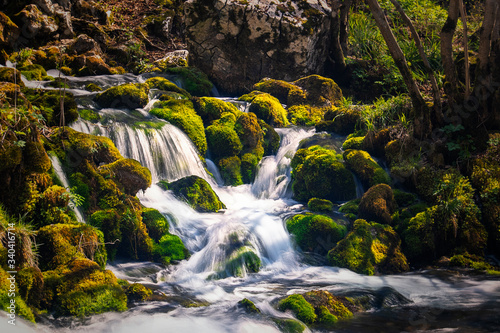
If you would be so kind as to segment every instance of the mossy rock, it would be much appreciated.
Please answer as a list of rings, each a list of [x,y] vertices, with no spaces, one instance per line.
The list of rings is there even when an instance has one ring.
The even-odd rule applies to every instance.
[[[57,314],[81,317],[112,311],[123,311],[127,310],[127,297],[112,271],[104,270],[95,262],[85,258],[77,258],[72,260],[65,265],[62,265],[53,270],[43,272],[45,283],[45,291],[44,299],[45,303],[55,309]]]
[[[161,77],[154,77],[146,80],[145,82],[149,87],[151,89],[155,89],[175,92],[185,96],[191,99],[191,95],[185,90],[180,88],[172,82],[165,78]]]
[[[16,282],[18,286],[19,294],[26,303],[30,306],[36,308],[40,308],[41,297],[42,295],[44,283],[42,273],[39,268],[35,267],[27,267],[18,271],[16,278]]]
[[[299,87],[306,92],[306,96],[307,104],[317,106],[321,106],[338,105],[342,98],[342,92],[338,85],[331,79],[327,78],[317,75],[311,75],[292,82],[294,85]],[[297,102],[291,104],[299,104]],[[304,105],[305,103],[299,103]]]
[[[314,197],[334,201],[342,201],[351,199],[356,196],[356,189],[353,175],[346,168],[341,160],[341,156],[337,154],[332,150],[326,149],[319,146],[314,146],[307,148],[299,149],[293,158],[291,163],[292,169],[293,184],[292,186],[295,199],[302,201],[307,201]]]
[[[289,103],[289,96],[292,91],[297,90],[301,91],[305,98],[305,94],[302,89],[291,83],[281,80],[277,80],[268,78],[264,78],[264,79],[260,81],[253,86],[253,90],[255,90],[263,92],[268,93],[279,100],[282,104],[286,104],[290,106]]]
[[[226,208],[217,195],[213,190],[208,182],[197,176],[189,176],[173,182],[169,184],[168,188],[173,191],[175,195],[179,197],[186,202],[197,211],[202,212],[215,212]]]
[[[178,236],[167,233],[168,234],[163,235],[158,242],[153,244],[153,258],[157,261],[167,265],[172,263],[174,261],[179,261],[185,259],[189,257],[189,252],[185,247],[182,241]]]
[[[225,185],[237,186],[243,184],[241,173],[241,161],[236,155],[231,157],[227,157],[220,160],[218,164],[222,177],[224,181]]]
[[[24,89],[23,92],[27,99],[35,106],[39,108],[41,113],[45,119],[48,126],[58,126],[60,123],[61,114],[60,99],[61,99],[60,92],[55,90],[29,89]],[[78,119],[79,113],[78,115],[77,105],[73,95],[67,91],[64,95],[64,117],[65,125],[69,125]]]
[[[252,314],[259,313],[262,312],[257,308],[253,302],[246,298],[244,298],[238,302],[238,307],[244,308],[245,312]]]
[[[155,241],[158,242],[161,238],[161,237],[169,232],[169,225],[167,220],[164,215],[157,210],[152,208],[142,208],[142,219],[147,228],[149,236]]]
[[[99,92],[103,90],[101,87],[94,83],[90,83],[85,86],[85,90],[92,92]]]
[[[22,298],[16,285],[16,275],[13,276],[5,271],[1,266],[0,269],[0,309],[10,314],[11,299],[15,300],[14,310],[16,315],[20,316],[31,322],[35,323],[35,317],[31,309]],[[9,296],[12,282],[15,289],[16,290],[14,298]]]
[[[130,109],[140,108],[146,106],[149,100],[148,95],[149,91],[149,87],[146,83],[131,84],[133,83],[129,83],[109,88],[103,92],[96,95],[95,101],[102,107],[109,108],[119,108],[124,107]]]
[[[227,157],[235,156],[239,154],[243,147],[237,133],[232,126],[226,126],[226,125],[217,123],[206,128],[206,136],[208,147],[212,156],[216,159]]]
[[[359,136],[361,137],[351,137],[345,140],[342,146],[342,148],[345,152],[345,150],[353,149],[357,149],[359,150],[363,148],[363,142],[365,138],[364,136]]]
[[[386,128],[376,131],[370,131],[367,133],[363,142],[362,148],[358,148],[366,151],[375,156],[381,157],[385,157],[385,146],[391,141],[390,134],[390,128]]]
[[[31,64],[33,65],[27,65],[19,68],[21,74],[25,76],[27,80],[33,81],[34,80],[39,81],[46,80],[47,78],[47,73],[45,69],[40,65],[36,64]]]
[[[44,270],[56,269],[58,266],[67,264],[74,258],[82,258],[89,257],[94,259],[101,267],[105,266],[107,259],[107,255],[104,246],[104,237],[102,233],[92,226],[84,224],[55,224],[42,227],[37,231],[36,238],[38,244],[40,244],[39,249],[39,267]]]
[[[101,119],[101,117],[98,112],[97,112],[93,110],[85,109],[79,109],[78,112],[80,116],[80,118],[90,122],[93,123],[98,123]]]
[[[114,180],[117,184],[121,185],[120,187],[123,192],[130,195],[135,196],[139,190],[145,191],[149,186],[150,188],[152,178],[149,170],[141,165],[137,160],[122,158],[112,163],[99,167],[99,171],[103,176]]]
[[[299,321],[298,320],[281,318],[274,318],[273,320],[276,324],[282,333],[301,333],[305,331],[307,327]]]
[[[353,230],[331,250],[328,252],[328,258],[331,264],[335,266],[347,268],[361,274],[372,275],[376,273],[385,274],[391,274],[404,272],[410,270],[405,256],[401,251],[401,241],[397,233],[389,225],[382,225],[375,223],[369,223],[361,219],[359,219],[354,222]]]
[[[361,120],[361,109],[357,107],[342,107],[338,108],[333,108],[328,111],[324,113],[324,121],[319,122],[316,126],[317,132],[324,131],[336,133],[342,135],[347,135],[353,133],[360,126]]]
[[[196,96],[209,96],[212,89],[213,85],[209,80],[206,74],[200,70],[194,67],[179,67],[166,68],[166,73],[178,75],[181,79],[184,85],[185,90],[187,90],[191,95]]]
[[[242,181],[246,184],[251,184],[254,180],[257,172],[257,168],[259,161],[259,159],[255,154],[247,153],[241,157],[241,171]]]
[[[250,103],[249,111],[255,114],[258,118],[263,120],[267,123],[272,126],[279,127],[283,127],[289,125],[287,117],[287,113],[281,104],[280,101],[269,94],[265,93],[253,93],[241,96],[239,100],[246,101]]]
[[[262,120],[259,120],[259,124],[264,134],[264,140],[263,144],[264,152],[264,156],[272,155],[276,154],[279,148],[281,139],[279,135],[274,129],[274,128],[266,123]]]
[[[139,283],[134,283],[130,285],[129,285],[126,291],[127,298],[129,302],[142,302],[147,300],[151,297],[153,293],[152,290]]]
[[[347,235],[347,229],[344,225],[340,225],[328,216],[307,213],[305,214],[298,214],[287,220],[286,225],[288,231],[293,234],[298,245],[302,250],[322,254],[326,254],[339,241]]]
[[[308,202],[308,209],[314,212],[331,212],[333,208],[333,204],[331,201],[324,199],[315,198],[311,198]]]
[[[293,294],[282,300],[278,304],[278,309],[282,311],[291,310],[298,319],[307,324],[312,324],[316,321],[317,317],[313,306],[305,300],[304,296],[297,294]]]
[[[28,141],[25,145],[23,152],[23,162],[27,170],[33,172],[42,173],[46,172],[50,169],[52,165],[50,160],[45,150],[41,141]]]
[[[212,97],[202,97],[200,98],[194,98],[194,105],[197,113],[203,118],[204,124],[209,125],[215,120],[220,119],[224,113],[231,113],[237,116],[242,113],[232,103],[226,102],[220,99]]]
[[[358,176],[365,188],[368,188],[381,183],[386,184],[391,184],[391,180],[389,176],[385,170],[366,152],[361,150],[346,150],[343,155],[345,161],[348,168]]]
[[[264,131],[259,123],[258,119],[256,115],[250,112],[242,114],[238,117],[234,127],[237,134],[243,146],[242,154],[251,153],[255,155],[259,161],[263,156],[265,151],[264,147],[265,143],[264,136]]]
[[[27,101],[23,94],[22,94],[20,86],[16,84],[8,82],[0,82],[0,106],[4,108],[9,106],[11,107],[17,104],[18,107],[27,104],[26,101]]]
[[[22,148],[16,145],[12,144],[10,145],[3,148],[5,149],[0,149],[0,172],[4,172],[17,166],[21,164],[23,155]]]
[[[391,186],[384,184],[379,184],[370,188],[362,197],[359,206],[359,218],[383,224],[392,224],[392,215],[396,209],[396,204]]]
[[[303,126],[314,126],[320,122],[321,122],[324,114],[327,109],[326,108],[310,106],[311,105],[295,105],[287,108],[288,118],[291,124]]]
[[[348,319],[352,317],[356,308],[352,302],[345,297],[341,297],[335,296],[326,291],[320,290],[314,290],[303,294],[306,301],[313,306],[317,315],[317,325],[327,327],[337,323],[338,320]]]
[[[207,148],[207,141],[203,124],[202,118],[195,112],[193,104],[191,101],[181,100],[169,100],[167,101],[157,102],[154,106],[150,113],[158,117],[166,120],[179,128],[186,133],[197,148],[201,156],[205,155]]]
[[[221,268],[219,270],[216,274],[216,278],[223,278],[231,276],[244,277],[248,273],[256,273],[260,270],[261,264],[261,260],[252,248],[248,246],[243,246],[235,249],[230,253],[225,261],[221,264]]]
[[[23,83],[21,77],[21,73],[20,71],[13,68],[5,67],[0,67],[0,82],[9,82],[14,83],[20,86],[20,87],[24,87],[24,81]]]

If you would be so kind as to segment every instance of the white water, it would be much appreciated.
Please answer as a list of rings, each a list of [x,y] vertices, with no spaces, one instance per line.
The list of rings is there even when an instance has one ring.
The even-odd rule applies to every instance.
[[[70,187],[69,182],[64,171],[60,162],[57,156],[53,155],[49,155],[49,157],[52,163],[52,166],[59,180],[67,190],[68,192],[70,191]],[[73,210],[79,222],[85,222],[85,220],[81,211],[73,202],[70,202],[70,203],[69,207]]]

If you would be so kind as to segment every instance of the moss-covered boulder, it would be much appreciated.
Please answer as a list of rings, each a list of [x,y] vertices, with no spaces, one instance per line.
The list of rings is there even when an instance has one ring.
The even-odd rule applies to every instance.
[[[153,244],[153,258],[157,261],[162,263],[166,265],[170,264],[176,261],[180,261],[189,257],[189,253],[182,241],[178,236],[168,233],[163,235],[158,242]]]
[[[16,278],[16,282],[18,286],[19,293],[23,300],[30,306],[36,308],[40,308],[40,305],[43,292],[44,282],[42,273],[38,267],[26,267],[18,271]]]
[[[241,172],[241,160],[236,155],[231,157],[227,157],[220,160],[218,164],[222,178],[223,178],[225,185],[237,186],[243,184]]]
[[[276,127],[283,127],[289,124],[287,117],[287,113],[281,104],[279,100],[269,94],[265,93],[254,92],[249,94],[241,96],[239,100],[245,101],[250,103],[249,112],[253,112],[258,118],[263,120],[270,125]]]
[[[168,79],[161,77],[153,77],[148,79],[144,82],[149,86],[150,89],[156,89],[166,91],[170,91],[178,93],[187,97],[189,98],[192,96],[187,91],[179,87]]]
[[[231,276],[242,277],[246,276],[249,273],[256,273],[260,270],[261,264],[261,260],[252,248],[248,246],[242,246],[235,248],[228,253],[225,261],[221,263],[220,268],[217,272],[214,277],[219,278],[223,278]]]
[[[164,215],[157,210],[152,208],[142,208],[142,217],[143,223],[147,226],[148,233],[153,240],[157,242],[161,239],[161,237],[169,232],[169,225],[167,220]]]
[[[347,234],[347,228],[343,225],[338,224],[334,220],[327,216],[308,213],[304,214],[298,214],[287,220],[286,225],[289,232],[293,234],[298,245],[302,250],[321,254],[325,254],[339,241]]]
[[[113,179],[116,183],[120,185],[120,189],[125,193],[130,195],[135,196],[139,190],[145,191],[151,184],[151,174],[149,170],[141,165],[137,160],[122,158],[112,163],[99,167],[99,172],[106,178]]]
[[[96,102],[102,107],[111,108],[117,108],[124,107],[129,109],[133,109],[143,107],[148,103],[149,86],[145,83],[137,84],[128,83],[109,88],[103,92],[96,95]]]
[[[359,219],[354,222],[353,230],[332,249],[328,253],[328,258],[331,265],[341,267],[347,268],[361,274],[372,275],[376,273],[385,274],[391,274],[404,272],[410,270],[405,256],[400,249],[401,241],[397,233],[389,225],[382,225],[375,223],[369,223],[361,219]]]
[[[385,184],[379,184],[370,188],[362,197],[359,206],[359,218],[383,224],[391,224],[392,220],[392,215],[396,209],[396,204],[391,187]]]
[[[308,104],[316,106],[325,106],[336,105],[342,100],[342,92],[338,85],[331,79],[316,75],[311,75],[292,82],[293,84],[299,87],[306,92],[306,103],[299,103],[300,99],[296,102],[291,99],[292,104]]]
[[[342,107],[334,109],[333,108],[324,113],[324,121],[319,122],[316,126],[316,131],[324,131],[336,133],[342,135],[347,135],[352,133],[360,126],[361,118],[361,109],[357,107]]]
[[[183,82],[183,86],[191,95],[196,96],[209,96],[213,87],[213,85],[209,80],[206,74],[197,68],[193,67],[188,67],[181,66],[177,67],[166,68],[166,72],[170,74],[174,74],[178,76]]]
[[[242,154],[249,153],[256,155],[259,161],[264,154],[264,132],[260,125],[257,116],[253,113],[250,112],[241,114],[238,118],[236,122],[234,128],[242,144]]]
[[[169,100],[167,101],[157,102],[154,106],[150,113],[160,118],[165,119],[185,132],[197,148],[201,156],[205,155],[207,148],[207,141],[203,124],[202,118],[195,112],[193,104],[191,101],[181,100]]]
[[[148,300],[148,299],[153,294],[152,290],[139,283],[133,283],[127,287],[126,292],[127,298],[129,302],[140,302]]]
[[[234,114],[236,117],[242,113],[233,104],[214,97],[202,97],[194,99],[194,105],[197,112],[202,118],[205,125],[210,125],[215,120],[220,119],[223,114],[228,112]]]
[[[263,92],[268,93],[279,100],[283,104],[290,106],[292,100],[289,96],[299,95],[303,95],[305,100],[305,92],[300,88],[292,83],[281,80],[277,80],[268,78],[264,78],[253,86],[253,90],[255,90]]]
[[[47,270],[56,269],[58,266],[68,264],[73,258],[91,258],[104,267],[106,263],[107,257],[106,251],[104,247],[104,238],[102,233],[94,227],[86,224],[56,224],[43,227],[38,230],[36,236],[37,243],[39,244],[39,266],[43,271]]]
[[[112,271],[104,270],[95,262],[85,258],[76,258],[69,261],[66,265],[62,265],[53,270],[43,272],[45,284],[44,291],[44,302],[47,307],[55,309],[57,314],[81,317],[97,314],[110,311],[125,311],[127,308],[127,297]]]
[[[348,137],[344,142],[342,146],[342,149],[345,151],[351,149],[355,149],[359,150],[363,148],[363,142],[365,138],[364,136],[354,136],[352,137]]]
[[[279,135],[274,129],[274,128],[266,123],[262,120],[259,120],[259,124],[264,134],[264,140],[263,144],[264,150],[264,156],[272,155],[276,154],[279,148],[281,139]]]
[[[3,50],[7,50],[13,48],[17,42],[20,34],[20,30],[18,26],[6,15],[2,12],[0,12],[0,46]]]
[[[49,79],[51,77],[47,77],[47,73],[45,69],[40,65],[36,64],[32,64],[30,65],[26,65],[18,69],[22,72],[20,73],[25,76],[27,80],[33,81],[32,80],[40,81]]]
[[[243,147],[237,133],[232,126],[219,123],[208,126],[206,129],[206,135],[208,147],[212,156],[217,159],[226,157],[235,156],[239,154]]]
[[[324,199],[315,198],[311,198],[308,202],[308,209],[314,212],[331,212],[333,208],[333,204],[331,201]]]
[[[278,304],[278,309],[282,311],[289,310],[301,321],[313,327],[317,327],[330,328],[340,320],[351,318],[356,308],[351,301],[344,297],[337,297],[326,291],[319,290],[315,290],[302,294],[293,294],[282,300]]]
[[[54,90],[50,91],[39,89],[24,89],[23,91],[26,98],[30,101],[32,105],[39,108],[46,121],[48,126],[59,126],[61,119],[61,108],[59,91]],[[78,119],[77,105],[72,93],[66,92],[64,96],[64,117],[65,125],[69,125]]]
[[[386,171],[366,152],[361,150],[346,150],[343,155],[347,167],[354,173],[358,176],[362,183],[365,188],[368,188],[381,183],[386,184],[391,184],[390,178]]]
[[[196,210],[200,212],[215,212],[226,208],[217,195],[213,190],[208,182],[197,176],[189,176],[173,182],[168,185],[168,189],[173,191],[175,195],[185,201]]]
[[[335,201],[342,201],[354,198],[356,194],[355,182],[352,174],[344,165],[340,156],[333,151],[319,146],[314,146],[307,148],[299,149],[293,158],[291,164],[293,169],[292,176],[294,181],[292,186],[295,199],[302,201],[307,201],[313,197]]]
[[[8,313],[14,313],[28,320],[28,321],[35,322],[35,317],[30,307],[28,306],[19,293],[19,290],[16,285],[16,276],[8,273],[0,266],[0,309]],[[15,298],[10,297],[11,289],[15,289]],[[11,299],[15,299],[15,303],[12,307]]]
[[[246,298],[244,298],[238,302],[238,307],[244,308],[245,312],[252,314],[259,313],[262,312],[257,308],[253,302]]]
[[[5,67],[0,67],[0,82],[9,82],[14,83],[20,86],[20,87],[24,87],[25,86],[23,82],[22,83],[21,75],[20,71],[17,70],[13,68]]]
[[[316,107],[308,105],[294,105],[287,109],[288,114],[288,118],[291,124],[303,126],[314,126],[322,121],[324,114],[328,108],[320,107]]]

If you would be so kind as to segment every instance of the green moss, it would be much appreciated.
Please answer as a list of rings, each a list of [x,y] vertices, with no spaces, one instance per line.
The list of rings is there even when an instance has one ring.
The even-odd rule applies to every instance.
[[[360,137],[353,137],[346,139],[342,146],[343,151],[344,150],[355,149],[362,149],[363,146],[364,136]]]
[[[257,167],[259,160],[257,156],[253,154],[249,153],[245,154],[241,157],[241,169],[242,181],[246,184],[251,184],[254,180],[256,175]]]
[[[134,109],[146,106],[148,100],[149,86],[146,84],[135,84],[129,83],[109,88],[103,92],[96,95],[96,102],[102,107],[110,107],[117,108],[124,107],[130,109]]]
[[[264,156],[272,155],[276,154],[279,148],[281,139],[279,135],[274,129],[274,128],[266,123],[262,120],[259,120],[259,124],[264,134],[264,140],[263,144],[264,152]]]
[[[13,277],[0,267],[0,309],[10,314],[11,308],[9,308],[11,305],[11,299],[15,300],[14,310],[13,312],[17,315],[22,317],[28,320],[28,321],[35,322],[35,318],[33,313],[29,306],[25,302],[20,296],[17,288],[14,281],[14,287],[16,291],[16,296],[13,298],[9,296],[11,284],[11,280],[8,279]],[[15,282],[15,275],[14,280]]]
[[[60,315],[68,315],[82,317],[110,311],[125,311],[127,308],[127,298],[125,294],[114,275],[111,271],[103,270],[93,261],[83,258],[77,258],[67,264],[52,271],[48,271],[43,273],[45,281],[47,281],[46,294],[46,302],[50,302]]]
[[[235,130],[230,126],[226,126],[222,124],[215,124],[206,128],[206,135],[208,146],[210,153],[213,157],[217,159],[226,157],[235,156],[239,154],[243,147],[239,138]]]
[[[361,109],[357,107],[343,107],[339,108],[333,108],[328,111],[324,113],[324,121],[319,122],[316,126],[316,131],[322,131],[333,132],[342,135],[347,135],[354,132],[361,122]]]
[[[27,79],[31,81],[33,80],[40,81],[44,80],[47,76],[47,72],[46,71],[42,66],[37,64],[32,64],[34,65],[27,65],[20,68],[18,69],[20,70],[22,75],[24,75]]]
[[[335,82],[331,79],[327,78],[317,75],[311,75],[292,82],[296,86],[302,88],[306,92],[307,104],[317,106],[332,105],[336,105],[341,101],[342,97],[342,91]]]
[[[171,68],[167,68],[166,72],[172,74],[178,75],[182,80],[185,88],[188,92],[194,96],[209,96],[212,89],[213,85],[209,80],[206,74],[200,70],[194,67],[175,67]]]
[[[291,91],[296,90],[301,90],[300,88],[288,82],[281,80],[277,80],[266,78],[253,85],[253,90],[261,91],[269,94],[276,98],[283,104],[289,104],[288,99]]]
[[[333,204],[331,201],[323,199],[315,198],[311,198],[308,202],[308,209],[314,212],[331,212],[333,208]]]
[[[368,188],[381,183],[388,184],[392,184],[389,176],[382,167],[375,162],[367,152],[359,150],[349,150],[344,152],[343,156],[346,163],[347,167],[359,177],[364,186]]]
[[[15,83],[21,87],[25,86],[23,82],[22,83],[21,75],[20,71],[17,70],[13,68],[5,67],[0,67],[0,82],[8,82]]]
[[[23,91],[28,100],[33,104],[31,105],[38,107],[46,121],[48,126],[58,126],[60,123],[60,115],[61,111],[60,102],[61,97],[59,91],[54,90],[30,89],[24,89]],[[67,91],[64,95],[64,115],[65,125],[68,125],[77,120],[79,115],[77,109],[77,105],[73,95]]]
[[[134,283],[130,285],[129,285],[126,291],[126,294],[129,302],[132,301],[146,301],[153,294],[152,290],[139,283]]]
[[[18,286],[20,296],[26,303],[32,307],[36,308],[40,308],[41,298],[44,284],[42,272],[36,267],[27,267],[18,271],[16,278],[16,282]]]
[[[80,118],[88,121],[93,123],[97,123],[101,120],[101,116],[96,111],[87,109],[79,109],[78,112],[80,116]]]
[[[197,112],[202,118],[205,124],[207,125],[211,124],[214,120],[220,119],[223,114],[228,112],[233,114],[236,116],[240,115],[241,113],[232,103],[226,102],[220,99],[211,97],[203,97],[194,100],[195,108]]]
[[[86,90],[92,92],[99,92],[103,90],[101,87],[94,83],[90,83],[85,86],[85,88]]]
[[[242,154],[249,153],[255,154],[259,162],[263,156],[265,151],[264,146],[265,146],[264,131],[260,124],[256,115],[250,112],[248,113],[244,113],[239,116],[234,126],[235,130],[238,135],[243,146]]]
[[[319,290],[315,290],[303,294],[305,300],[313,306],[317,315],[317,323],[323,326],[329,326],[336,323],[340,319],[347,319],[353,316],[351,310],[346,306],[353,307],[353,303],[344,297],[337,297],[326,291]]]
[[[154,77],[146,80],[145,82],[149,87],[151,89],[156,89],[175,92],[185,96],[191,99],[191,95],[185,90],[180,88],[172,82],[165,78],[161,77]]]
[[[395,201],[399,207],[407,207],[415,203],[417,199],[416,195],[412,193],[406,192],[396,189],[394,189],[393,192]]]
[[[225,185],[237,186],[243,184],[241,173],[241,161],[236,155],[231,157],[227,157],[220,160],[218,165],[221,173],[222,178],[224,179]]]
[[[162,236],[168,233],[169,229],[169,225],[167,220],[164,215],[157,210],[152,208],[142,208],[142,217],[143,221],[147,228],[149,236],[155,241],[158,242]]]
[[[182,260],[188,257],[189,253],[185,247],[182,241],[178,236],[169,234],[164,234],[158,242],[153,245],[153,255],[156,261],[159,261],[165,264],[170,264],[174,260]]]
[[[359,206],[359,218],[365,219],[369,221],[372,221],[383,224],[392,224],[392,215],[396,209],[396,204],[391,187],[385,184],[379,184],[370,188],[362,197]]]
[[[278,309],[282,311],[291,310],[295,315],[298,319],[307,324],[311,324],[315,322],[317,318],[317,316],[312,305],[308,303],[302,295],[294,294],[289,296],[285,299],[280,301],[278,305]]]
[[[252,93],[240,97],[240,100],[246,101],[250,103],[249,112],[253,112],[258,118],[263,120],[272,126],[281,127],[289,125],[287,117],[287,113],[279,101],[279,100],[270,95],[266,93]]]
[[[260,313],[261,311],[257,308],[253,302],[246,298],[245,298],[238,302],[238,306],[242,307],[247,313]]]
[[[216,274],[216,278],[224,278],[230,276],[244,277],[248,273],[257,273],[260,269],[261,265],[261,261],[253,249],[247,246],[238,247],[229,253],[226,261],[222,263],[221,267]]]
[[[406,258],[400,249],[400,240],[398,235],[393,231],[391,227],[373,223],[369,223],[364,220],[359,219],[354,222],[353,230],[328,253],[328,259],[333,266],[344,267],[362,274],[372,275],[376,272],[387,274],[404,272],[409,269]]]
[[[310,126],[314,126],[322,121],[323,115],[326,109],[324,108],[307,105],[296,105],[290,107],[287,109],[288,113],[288,117],[291,123],[295,125]]]
[[[215,212],[226,208],[217,195],[213,190],[208,182],[197,176],[190,176],[178,180],[169,184],[168,188],[173,191],[175,195],[187,202],[191,207],[200,212]]]
[[[300,322],[296,320],[291,319],[273,318],[274,321],[282,333],[301,333],[305,331],[306,330],[306,326]]]
[[[346,227],[338,224],[333,220],[327,216],[308,213],[304,214],[298,214],[287,220],[286,225],[288,231],[294,235],[297,243],[302,250],[316,253],[325,254],[331,249],[323,247],[327,242],[333,246],[345,236],[347,232]]]
[[[122,158],[112,163],[99,167],[99,171],[103,176],[113,180],[117,183],[122,191],[130,195],[135,196],[138,191],[141,190],[145,191],[151,184],[151,174],[149,170],[141,165],[137,160]]]
[[[116,244],[116,240],[122,240],[122,233],[120,227],[120,222],[118,212],[114,209],[109,209],[107,210],[99,210],[93,213],[88,220],[88,224],[93,226],[97,228],[102,232],[104,236],[104,240],[107,244],[106,247],[106,251],[111,259],[114,259],[116,255],[118,245]]]
[[[205,155],[207,148],[207,142],[204,129],[203,122],[200,116],[195,111],[192,101],[172,100],[156,103],[154,107],[150,112],[150,113],[160,118],[165,119],[185,132],[197,148],[202,156]]]
[[[39,267],[43,270],[47,270],[54,269],[61,265],[65,265],[74,258],[91,258],[104,268],[107,260],[107,255],[103,245],[104,241],[103,235],[100,231],[89,225],[81,224],[54,224],[45,226],[39,229],[36,236],[37,242],[39,244]]]
[[[299,149],[292,160],[291,165],[293,169],[292,176],[294,181],[292,186],[295,198],[301,201],[307,201],[311,198],[315,197],[332,201],[337,201],[348,200],[354,198],[356,193],[354,179],[349,170],[347,170],[341,161],[341,157],[331,150],[326,149],[319,146],[314,146],[304,149]]]
[[[23,161],[25,166],[28,171],[42,173],[46,172],[50,169],[52,165],[50,160],[45,150],[41,141],[28,141],[25,145],[23,152]]]

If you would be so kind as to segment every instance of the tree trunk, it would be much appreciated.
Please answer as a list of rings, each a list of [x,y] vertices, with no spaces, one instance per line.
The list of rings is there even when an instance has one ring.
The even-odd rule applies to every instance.
[[[331,26],[331,31],[333,32],[332,41],[332,45],[330,53],[333,63],[334,71],[341,76],[343,76],[346,68],[346,65],[343,51],[340,40],[341,28],[340,9],[341,7],[340,0],[332,0],[328,2],[332,10],[331,17],[332,21]]]
[[[440,92],[434,72],[429,62],[424,49],[420,38],[418,33],[415,28],[410,18],[406,14],[404,10],[400,4],[397,0],[391,0],[391,1],[398,11],[406,25],[408,26],[411,32],[411,35],[417,47],[419,54],[422,59],[427,73],[431,82],[432,89],[433,93],[434,107],[434,115],[436,120],[439,124],[443,124],[444,118],[441,108],[441,96]]]
[[[456,29],[459,13],[459,0],[450,0],[448,12],[448,17],[441,31],[441,54],[445,78],[445,83],[444,87],[448,97],[448,101],[451,107],[457,104],[461,99],[459,95],[457,74],[453,57],[453,37]]]
[[[349,18],[350,8],[352,4],[352,0],[343,0],[342,4],[340,8],[340,33],[339,31],[340,44],[344,55],[348,55],[348,40],[349,30]]]
[[[465,83],[465,100],[469,99],[470,93],[470,80],[469,61],[468,42],[468,38],[467,17],[463,0],[459,0],[460,12],[462,20],[463,28],[463,39],[464,57]]]
[[[415,115],[415,124],[414,135],[417,137],[424,137],[430,134],[431,126],[428,109],[409,68],[405,57],[393,34],[385,15],[377,0],[366,0],[377,25],[388,47],[390,53],[403,78],[409,92],[412,102]]]

